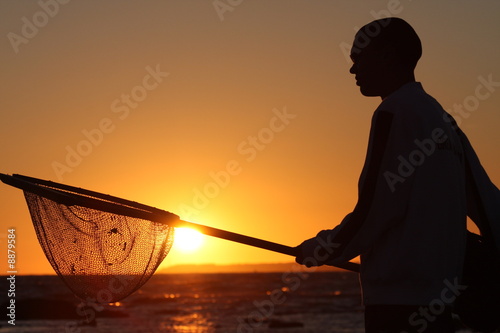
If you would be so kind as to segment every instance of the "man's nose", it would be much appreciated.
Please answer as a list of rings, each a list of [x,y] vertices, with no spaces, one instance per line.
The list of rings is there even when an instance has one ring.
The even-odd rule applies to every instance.
[[[349,70],[350,73],[352,74],[356,74],[356,67],[355,69],[356,65],[354,63]]]

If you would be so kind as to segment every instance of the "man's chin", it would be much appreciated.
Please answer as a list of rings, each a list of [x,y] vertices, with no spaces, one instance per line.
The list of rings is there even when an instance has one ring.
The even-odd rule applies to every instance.
[[[360,86],[360,91],[363,96],[370,97],[376,97],[381,96],[380,92],[376,91],[375,89],[371,89],[368,87],[364,86]]]

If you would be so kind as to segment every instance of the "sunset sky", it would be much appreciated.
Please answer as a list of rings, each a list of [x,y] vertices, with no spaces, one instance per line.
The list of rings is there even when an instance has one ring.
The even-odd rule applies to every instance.
[[[415,29],[423,42],[423,56],[416,70],[417,80],[460,122],[494,182],[500,186],[500,130],[500,1],[330,1],[252,0],[182,1],[39,1],[0,1],[0,58],[1,70],[0,173],[17,173],[91,189],[147,204],[176,213],[183,219],[288,245],[295,246],[323,229],[334,228],[353,208],[357,199],[357,182],[365,156],[371,116],[381,99],[362,97],[349,70],[349,47],[357,29],[370,21],[389,14],[406,19]],[[0,274],[5,274],[7,228],[15,227],[17,238],[17,267],[19,274],[50,274],[54,273],[38,244],[21,191],[2,184],[0,188]],[[286,262],[294,259],[284,255],[205,236],[203,246],[194,252],[171,251],[160,268],[181,264]]]

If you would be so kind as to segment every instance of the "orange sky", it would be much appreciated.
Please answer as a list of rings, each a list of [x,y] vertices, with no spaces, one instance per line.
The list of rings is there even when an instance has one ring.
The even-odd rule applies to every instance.
[[[500,2],[444,1],[437,2],[408,1],[240,1],[238,5],[216,9],[212,1],[76,1],[56,5],[56,0],[0,2],[2,85],[0,136],[0,172],[24,174],[101,191],[171,211],[188,220],[293,246],[323,229],[335,227],[356,203],[358,178],[364,159],[371,116],[380,99],[361,96],[348,70],[350,65],[345,53],[358,27],[389,11],[411,22],[423,41],[424,54],[417,68],[417,81],[459,119],[495,184],[500,184],[498,145],[500,141],[500,86],[478,87],[485,81],[500,82]],[[0,235],[0,275],[6,272],[6,235],[8,227],[16,227],[19,274],[53,273],[38,244],[21,191],[2,185],[0,189],[1,226]],[[191,263],[244,263],[289,261],[287,256],[207,237],[203,248],[190,254],[172,251],[161,266]],[[459,106],[474,110],[457,114]],[[223,177],[221,172],[230,169],[230,177]]]

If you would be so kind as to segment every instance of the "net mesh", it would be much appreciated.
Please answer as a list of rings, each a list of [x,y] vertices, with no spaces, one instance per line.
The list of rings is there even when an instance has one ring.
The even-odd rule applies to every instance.
[[[24,190],[25,196],[38,239],[48,260],[57,273],[74,293],[83,300],[104,303],[115,302],[126,297],[146,283],[169,252],[173,242],[174,228],[162,223],[110,213],[75,205],[68,206]]]

